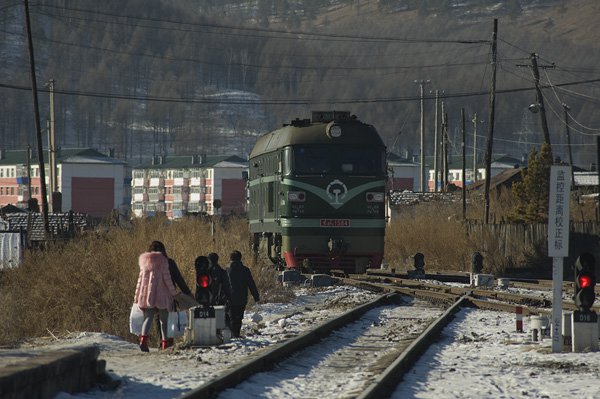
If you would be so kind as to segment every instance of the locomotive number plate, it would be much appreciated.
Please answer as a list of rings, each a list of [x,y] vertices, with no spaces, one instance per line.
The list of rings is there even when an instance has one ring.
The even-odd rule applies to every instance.
[[[350,227],[350,219],[320,219],[320,227]]]

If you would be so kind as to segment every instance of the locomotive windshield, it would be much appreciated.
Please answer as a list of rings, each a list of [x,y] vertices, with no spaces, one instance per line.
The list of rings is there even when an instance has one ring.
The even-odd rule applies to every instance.
[[[377,148],[364,148],[345,146],[300,146],[286,149],[285,164],[285,172],[300,175],[310,175],[333,174],[361,176],[379,176],[385,173],[385,163],[384,150]]]

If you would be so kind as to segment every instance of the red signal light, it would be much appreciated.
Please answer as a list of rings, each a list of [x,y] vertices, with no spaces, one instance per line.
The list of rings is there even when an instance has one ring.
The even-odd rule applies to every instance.
[[[200,275],[198,278],[198,285],[203,288],[207,288],[209,284],[209,276],[205,275]]]
[[[592,286],[592,277],[588,275],[582,275],[578,277],[579,281],[579,286],[582,288],[586,288]]]

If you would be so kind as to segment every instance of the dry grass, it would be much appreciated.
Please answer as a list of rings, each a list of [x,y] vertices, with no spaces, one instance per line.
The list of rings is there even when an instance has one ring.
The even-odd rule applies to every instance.
[[[386,232],[386,261],[397,270],[405,270],[413,268],[412,256],[419,251],[425,255],[426,269],[435,270],[450,270],[470,266],[470,258],[474,248],[466,235],[463,223],[458,220],[458,215],[462,215],[462,208],[455,204],[424,204],[419,206],[405,209],[394,217]]]
[[[193,264],[195,257],[213,252],[220,254],[222,267],[228,265],[228,254],[235,249],[242,251],[244,263],[251,268],[264,301],[277,301],[289,298],[289,293],[276,282],[276,272],[265,264],[253,262],[249,248],[247,222],[243,219],[235,219],[215,225],[215,240],[212,239],[210,222],[191,218],[171,223],[163,218],[135,221],[131,228],[112,228],[105,231],[86,235],[70,242],[50,246],[44,251],[33,251],[27,254],[22,265],[16,269],[4,271],[0,284],[0,325],[4,326],[0,331],[0,344],[6,345],[31,337],[63,334],[70,331],[97,331],[135,339],[128,332],[128,318],[139,270],[137,260],[139,254],[146,250],[151,240],[159,240],[164,242],[170,257],[176,260],[187,283],[194,292],[195,275]]]
[[[480,252],[484,257],[484,273],[501,274],[508,268],[516,267],[527,264],[534,264],[538,258],[542,259],[544,255],[539,248],[533,248],[520,241],[506,242],[493,234],[490,230],[482,229],[482,233],[470,233],[463,218],[462,203],[423,203],[416,206],[402,208],[394,215],[386,233],[385,256],[390,268],[392,267],[399,271],[412,270],[414,266],[413,256],[419,251],[425,255],[425,270],[448,270],[471,271],[473,252]],[[505,221],[504,215],[512,209],[512,199],[508,192],[490,200],[490,223]],[[484,215],[483,203],[475,199],[466,204],[466,217],[469,222],[481,223]],[[516,258],[506,255],[506,253],[515,254]]]

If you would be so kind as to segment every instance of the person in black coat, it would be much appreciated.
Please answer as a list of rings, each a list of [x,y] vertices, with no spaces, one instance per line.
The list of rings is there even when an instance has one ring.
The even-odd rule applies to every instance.
[[[243,265],[241,261],[243,255],[238,251],[233,251],[230,256],[231,261],[227,272],[231,285],[231,296],[230,309],[231,329],[233,337],[239,337],[243,318],[248,299],[248,290],[252,295],[256,303],[260,301],[259,293],[249,268]]]
[[[209,265],[208,270],[210,281],[209,289],[210,293],[210,306],[220,305],[228,307],[231,299],[231,287],[229,277],[227,273],[218,263],[219,255],[213,252],[208,254]]]

